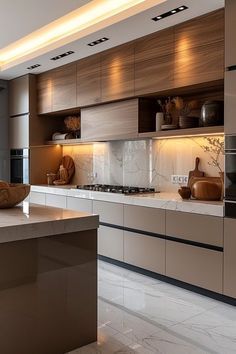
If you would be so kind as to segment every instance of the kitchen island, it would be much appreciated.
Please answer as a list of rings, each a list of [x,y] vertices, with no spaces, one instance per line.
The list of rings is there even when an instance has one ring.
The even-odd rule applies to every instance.
[[[0,210],[0,349],[0,353],[9,354],[62,354],[96,340],[97,333],[97,238],[98,216],[85,213],[31,204],[25,202],[20,206],[10,209]]]

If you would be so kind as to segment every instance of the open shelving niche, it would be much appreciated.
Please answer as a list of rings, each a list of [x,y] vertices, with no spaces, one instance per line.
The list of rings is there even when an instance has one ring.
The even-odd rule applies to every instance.
[[[200,107],[207,100],[224,100],[224,80],[218,80],[217,82],[207,83],[186,87],[165,91],[153,94],[147,95],[144,97],[157,98],[180,96],[187,100],[197,99]],[[173,138],[193,136],[219,135],[224,134],[224,125],[220,126],[215,126],[201,127],[182,129],[168,130],[144,132],[139,131],[138,135],[131,136],[128,140],[153,139],[158,139]],[[93,140],[91,141],[87,139],[75,139],[57,140],[53,141],[46,138],[46,145],[74,145],[87,144],[109,140],[105,138],[103,139]],[[57,127],[61,129],[64,118],[68,115],[79,114],[80,112],[80,108],[76,108],[71,110],[53,113],[46,115],[49,119],[55,119],[54,122],[57,123]],[[127,138],[121,137],[114,140],[127,140]],[[54,128],[56,128],[55,124]]]

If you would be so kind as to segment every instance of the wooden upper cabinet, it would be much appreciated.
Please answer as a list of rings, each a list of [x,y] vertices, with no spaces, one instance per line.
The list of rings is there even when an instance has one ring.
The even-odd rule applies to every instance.
[[[52,82],[53,84],[52,75],[52,71],[48,71],[37,76],[37,88],[38,108],[38,114],[43,114],[52,112]]]
[[[52,75],[52,111],[54,112],[68,109],[76,107],[76,63],[72,63],[58,68],[53,70]]]
[[[136,41],[135,48],[135,95],[138,95],[152,93],[168,89],[173,88],[174,74],[174,33],[173,28],[161,31],[144,37]]]
[[[18,78],[9,81],[9,115],[12,116],[25,114],[29,113],[30,107],[30,79],[29,75],[25,75]]]
[[[236,13],[236,1],[234,0],[226,0],[225,3],[225,65],[226,67],[236,65],[236,54],[235,37],[236,25],[235,21]]]
[[[204,15],[175,26],[175,51],[180,51],[195,47],[209,44],[214,42],[223,41],[224,39],[224,10],[220,9],[209,14]]]
[[[202,83],[222,79],[224,78],[224,10],[219,10],[214,12],[176,26],[175,29],[175,50],[174,73],[174,86],[179,87]]]
[[[101,58],[100,54],[99,54],[77,61],[77,106],[80,107],[95,104],[101,102]]]
[[[134,42],[120,46],[116,47],[102,53],[101,54],[101,78],[102,98],[102,102],[120,99],[134,96]]]

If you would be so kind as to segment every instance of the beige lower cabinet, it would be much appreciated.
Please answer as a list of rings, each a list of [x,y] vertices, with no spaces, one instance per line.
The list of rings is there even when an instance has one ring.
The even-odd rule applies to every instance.
[[[224,288],[223,293],[228,296],[236,298],[236,230],[236,221],[235,219],[225,218],[224,221]]]
[[[29,195],[30,201],[30,203],[32,203],[44,205],[46,204],[46,195],[45,193],[37,192],[32,191],[31,193],[30,191],[30,197]]]
[[[104,256],[117,260],[122,261],[124,260],[123,253],[123,241],[124,237],[123,234],[123,230],[108,227],[100,225],[99,229],[98,230],[98,254]]]
[[[203,248],[185,244],[167,240],[166,243],[166,276],[194,285],[219,293],[222,293],[223,263],[223,252]]]
[[[166,210],[166,235],[192,241],[223,247],[223,218],[213,216],[196,214],[192,213]]]
[[[138,230],[160,234],[165,234],[165,210],[161,209],[145,207],[129,205],[124,205],[124,226],[130,228]]]
[[[161,274],[165,274],[165,240],[159,238],[141,234],[127,231],[124,231],[124,262],[148,270]]]
[[[66,196],[51,194],[46,194],[46,205],[49,206],[61,208],[66,209]]]
[[[115,225],[122,226],[123,226],[123,204],[95,200],[94,202],[93,200],[93,213],[99,215],[99,221],[102,222]]]
[[[67,197],[67,209],[79,211],[85,212],[92,213],[92,200],[87,199],[83,198],[71,197]]]

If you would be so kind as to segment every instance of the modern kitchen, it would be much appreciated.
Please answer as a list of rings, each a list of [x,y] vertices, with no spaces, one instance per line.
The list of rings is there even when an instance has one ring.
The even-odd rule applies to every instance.
[[[236,236],[236,58],[235,31],[236,0],[184,0],[91,0],[3,1],[0,17],[2,28],[0,43],[0,222],[0,354],[106,354],[119,353],[204,354],[209,353],[236,354]]]

